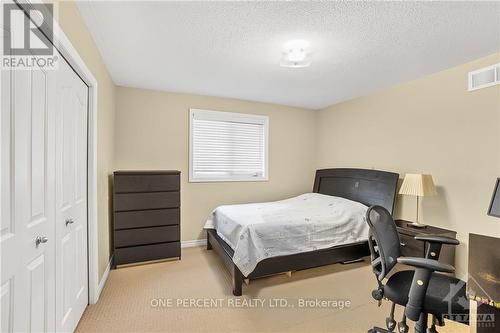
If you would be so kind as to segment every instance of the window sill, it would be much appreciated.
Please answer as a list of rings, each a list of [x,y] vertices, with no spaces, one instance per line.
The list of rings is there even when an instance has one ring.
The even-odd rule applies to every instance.
[[[269,181],[268,177],[264,178],[237,178],[217,179],[191,179],[191,178],[187,181],[190,183],[204,183],[225,182],[265,182]]]

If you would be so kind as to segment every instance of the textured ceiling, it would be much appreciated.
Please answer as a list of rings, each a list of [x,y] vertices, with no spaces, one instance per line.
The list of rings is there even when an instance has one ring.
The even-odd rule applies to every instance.
[[[500,2],[269,2],[115,2],[90,1],[77,3],[116,85],[252,100],[318,109],[466,62],[500,50]],[[291,39],[307,39],[313,50],[311,67],[306,68],[284,68],[279,66],[283,43]]]

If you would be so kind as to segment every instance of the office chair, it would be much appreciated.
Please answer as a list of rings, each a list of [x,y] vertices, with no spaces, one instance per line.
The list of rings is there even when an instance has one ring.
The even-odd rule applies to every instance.
[[[439,255],[443,244],[458,245],[458,240],[448,237],[428,235],[416,236],[415,239],[429,243],[425,258],[409,257],[402,257],[399,237],[394,220],[389,212],[381,206],[372,206],[367,210],[366,220],[370,227],[369,244],[373,271],[377,278],[378,288],[372,292],[372,297],[379,301],[379,307],[383,298],[390,300],[392,303],[390,315],[386,320],[387,329],[376,327],[370,329],[368,333],[385,332],[393,332],[396,326],[394,318],[394,309],[397,304],[405,307],[403,318],[398,324],[398,333],[408,333],[407,318],[415,322],[415,333],[436,333],[436,323],[439,327],[444,325],[444,316],[467,323],[468,317],[468,303],[465,293],[465,282],[454,277],[442,273],[454,273],[454,266],[438,262]],[[404,264],[415,268],[412,270],[398,271],[387,277],[397,263]],[[433,316],[432,325],[428,329],[427,320],[429,315]],[[383,280],[388,277],[384,285]]]

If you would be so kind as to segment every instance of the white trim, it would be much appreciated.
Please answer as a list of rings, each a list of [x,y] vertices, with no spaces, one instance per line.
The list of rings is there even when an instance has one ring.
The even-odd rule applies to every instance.
[[[190,114],[192,119],[195,115],[197,119],[207,120],[239,122],[243,123],[264,124],[268,122],[269,117],[267,116],[248,114],[239,113],[222,111],[218,111],[202,109],[190,108]]]
[[[189,164],[189,170],[188,181],[192,183],[215,182],[264,182],[269,180],[269,116],[249,114],[201,109],[191,108],[189,110],[189,150],[188,154]],[[250,123],[260,124],[264,125],[264,173],[262,176],[254,177],[247,176],[229,177],[231,176],[209,178],[211,177],[201,178],[195,177],[193,173],[193,160],[192,156],[193,148],[193,120],[196,114],[197,119],[226,121]]]
[[[269,177],[263,177],[259,178],[255,177],[256,178],[226,178],[228,179],[217,178],[209,179],[211,178],[195,179],[189,179],[188,183],[204,183],[225,182],[265,182],[269,181]]]
[[[65,34],[55,19],[53,21],[53,38],[54,44],[57,49],[64,57],[83,80],[89,88],[88,119],[88,175],[87,179],[88,183],[88,265],[89,304],[95,304],[99,297],[99,286],[98,245],[97,192],[97,98],[98,84],[96,79]],[[22,0],[21,3],[43,4],[43,0]]]
[[[97,292],[97,297],[98,299],[105,285],[109,275],[113,259],[113,256],[111,256],[111,257],[106,268],[102,277],[98,285]]]
[[[186,248],[202,246],[206,246],[207,244],[207,239],[200,239],[198,240],[193,240],[181,241],[181,248]]]

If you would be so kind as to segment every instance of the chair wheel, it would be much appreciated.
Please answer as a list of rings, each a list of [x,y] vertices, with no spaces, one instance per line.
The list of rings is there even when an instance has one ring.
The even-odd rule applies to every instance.
[[[384,295],[383,290],[382,288],[379,288],[372,291],[372,296],[374,299],[379,301],[382,300],[383,296]]]
[[[404,322],[399,322],[398,325],[398,332],[401,333],[407,333],[409,330],[409,326]]]
[[[386,326],[391,332],[395,329],[396,325],[396,321],[392,318],[388,317],[386,319]]]

